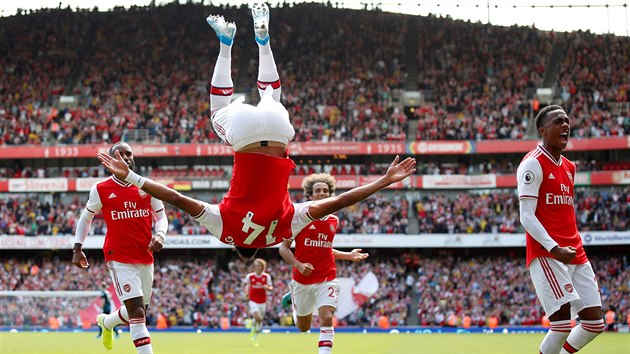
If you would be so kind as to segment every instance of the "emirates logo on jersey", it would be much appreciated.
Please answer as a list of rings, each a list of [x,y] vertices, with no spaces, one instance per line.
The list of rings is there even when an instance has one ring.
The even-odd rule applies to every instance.
[[[123,290],[128,293],[131,291],[131,287],[130,284],[126,284],[123,286]]]
[[[572,284],[566,284],[565,283],[564,288],[567,292],[571,293],[573,292],[573,288]]]
[[[141,198],[145,198],[147,195],[147,194],[144,190],[140,189],[138,189],[138,194],[139,194]]]

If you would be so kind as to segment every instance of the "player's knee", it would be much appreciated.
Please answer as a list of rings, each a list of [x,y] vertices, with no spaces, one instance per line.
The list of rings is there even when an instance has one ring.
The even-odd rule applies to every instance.
[[[323,311],[319,313],[319,318],[321,326],[332,326],[334,314],[332,312],[328,311]]]
[[[138,308],[131,311],[129,311],[129,318],[132,319],[145,319],[146,317],[146,313],[144,309],[145,308]]]

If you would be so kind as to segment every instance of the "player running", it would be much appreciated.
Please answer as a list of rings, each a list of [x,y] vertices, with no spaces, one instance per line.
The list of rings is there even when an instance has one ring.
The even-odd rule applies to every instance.
[[[259,61],[258,84],[261,100],[257,106],[236,102],[229,104],[233,91],[233,85],[231,77],[231,50],[236,30],[235,24],[226,22],[222,16],[208,16],[207,21],[215,31],[220,41],[220,50],[211,81],[210,95],[213,127],[219,136],[234,149],[233,174],[229,190],[218,205],[210,204],[187,197],[174,190],[138,175],[128,169],[119,156],[114,157],[101,153],[97,156],[102,164],[116,176],[135,185],[154,197],[173,205],[189,214],[222,242],[234,246],[245,261],[253,259],[258,248],[273,246],[296,235],[307,224],[368,197],[393,183],[400,181],[415,172],[415,159],[409,157],[401,162],[397,156],[384,176],[373,182],[326,200],[296,204],[292,204],[287,188],[289,175],[296,165],[288,156],[287,143],[294,138],[294,129],[289,120],[288,112],[279,101],[281,90],[279,77],[271,50],[269,38],[269,10],[266,4],[255,4],[252,8],[255,38],[259,48]]]
[[[539,134],[542,138],[542,143],[524,157],[517,170],[517,180],[520,205],[520,220],[526,231],[526,242],[527,264],[538,297],[550,321],[550,329],[540,345],[540,354],[574,353],[585,346],[604,330],[601,299],[595,275],[583,247],[580,235],[577,229],[574,208],[574,182],[576,171],[575,164],[561,155],[568,143],[570,127],[569,118],[561,106],[551,105],[542,109],[536,117],[535,122]],[[571,320],[576,314],[580,317],[580,322],[575,328],[571,328]]]
[[[339,219],[334,215],[327,215],[320,219],[313,221],[306,227],[293,239],[284,240],[280,246],[280,254],[293,268],[293,279],[290,284],[290,291],[282,298],[283,308],[293,303],[295,324],[301,332],[307,332],[311,327],[313,311],[318,310],[320,332],[318,344],[320,354],[331,353],[334,339],[334,329],[333,322],[334,314],[338,304],[340,286],[336,274],[335,259],[361,261],[368,257],[368,253],[361,253],[361,249],[355,249],[350,252],[344,252],[333,249],[332,245],[338,225]],[[334,177],[325,173],[308,175],[302,182],[305,197],[309,200],[323,200],[332,196],[335,190],[336,185]],[[295,240],[295,254],[289,249]]]
[[[95,214],[102,210],[107,228],[103,249],[104,257],[118,298],[125,304],[111,314],[99,314],[96,321],[103,332],[102,337],[103,344],[108,350],[112,349],[112,335],[115,326],[124,323],[129,323],[131,337],[138,353],[153,353],[150,335],[146,326],[146,311],[151,298],[154,265],[153,252],[161,251],[168,226],[168,222],[162,201],[151,197],[142,190],[121,178],[114,175],[102,182],[96,184],[90,190],[88,202],[78,221],[74,242],[72,263],[83,269],[87,269],[89,264],[82,248],[89,231],[91,222]],[[131,147],[126,143],[116,143],[109,150],[109,156],[116,154],[125,168],[131,171],[136,167]],[[155,219],[155,234],[152,233],[152,224]]]
[[[273,291],[273,287],[271,277],[266,271],[266,261],[260,258],[256,258],[253,263],[254,272],[250,273],[245,277],[246,291],[249,297],[249,310],[253,318],[253,322],[250,336],[254,346],[258,346],[257,338],[259,333],[260,333],[266,311],[267,292]]]

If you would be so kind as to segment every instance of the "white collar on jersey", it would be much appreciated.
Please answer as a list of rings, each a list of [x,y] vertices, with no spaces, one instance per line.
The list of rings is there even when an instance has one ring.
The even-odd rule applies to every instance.
[[[548,158],[555,164],[558,166],[561,166],[562,164],[562,155],[561,155],[559,160],[556,160],[552,154],[541,145],[538,145],[539,150]]]
[[[114,182],[124,187],[127,187],[131,185],[132,184],[125,181],[121,180],[114,175],[111,176],[111,177]]]

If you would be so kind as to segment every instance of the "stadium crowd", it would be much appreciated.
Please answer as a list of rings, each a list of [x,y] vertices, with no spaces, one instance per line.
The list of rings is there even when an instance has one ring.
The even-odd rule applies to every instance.
[[[521,27],[501,27],[457,21],[446,22],[440,18],[429,17],[419,22],[418,31],[419,84],[423,89],[431,91],[435,101],[435,106],[428,105],[414,111],[419,120],[416,140],[512,139],[520,139],[525,136],[528,120],[532,109],[527,90],[540,86],[545,70],[545,65],[551,52],[554,33]]]
[[[490,192],[446,194],[442,193],[417,193],[415,197],[409,197],[400,192],[383,192],[342,210],[337,214],[340,219],[338,232],[344,234],[409,234],[410,217],[418,221],[418,233],[447,233],[451,234],[490,233],[512,233],[521,232],[518,211],[518,199],[513,191],[495,191]],[[73,235],[76,224],[85,202],[82,194],[73,195],[68,201],[57,198],[46,198],[40,195],[10,194],[0,197],[0,235],[36,236],[41,235]],[[613,187],[609,189],[597,189],[577,188],[575,201],[578,226],[580,231],[627,231],[630,218],[630,188]],[[208,232],[185,213],[167,204],[166,208],[169,221],[169,234],[198,235]],[[103,235],[107,230],[101,214],[97,214],[92,222],[90,234]],[[292,193],[296,202],[306,201],[301,193]],[[220,195],[216,194],[209,197],[211,202],[216,204],[220,199]]]
[[[272,45],[283,83],[283,96],[296,130],[296,141],[440,140],[465,139],[521,139],[525,134],[532,109],[537,105],[530,93],[541,84],[556,33],[516,27],[506,28],[433,17],[416,17],[382,12],[345,10],[317,4],[300,4],[272,9]],[[0,99],[0,144],[107,144],[121,140],[137,139],[159,143],[219,142],[210,124],[207,90],[218,42],[200,14],[220,13],[240,26],[232,56],[244,60],[232,66],[237,92],[252,93],[257,63],[255,57],[246,8],[218,8],[189,3],[119,9],[106,13],[65,9],[47,10],[0,20],[0,67],[0,92],[5,92]],[[630,134],[628,84],[624,81],[626,37],[603,36],[577,32],[565,35],[568,48],[558,79],[561,95],[573,119],[573,137],[598,137]],[[409,49],[404,40],[413,20],[418,30],[418,84],[432,99],[413,113],[418,120],[417,132],[409,132],[408,116],[393,103],[395,91],[403,88],[406,81],[405,53]],[[77,105],[58,102],[60,94],[77,96]],[[320,31],[323,22],[332,30]],[[346,40],[350,32],[354,40]]]
[[[342,262],[338,264],[338,277],[353,279],[356,284],[371,270],[379,281],[378,291],[363,303],[357,311],[338,321],[340,325],[373,327],[378,326],[380,316],[387,316],[390,326],[406,325],[412,316],[418,316],[418,324],[428,326],[459,326],[464,316],[470,316],[473,326],[486,326],[490,317],[496,317],[501,325],[540,325],[543,314],[528,275],[521,250],[507,250],[508,254],[476,256],[449,255],[406,257],[411,254],[390,256],[379,251],[362,263]],[[148,325],[155,325],[158,316],[164,316],[169,326],[220,327],[221,318],[228,318],[231,326],[243,326],[248,317],[246,296],[242,279],[251,269],[243,262],[234,258],[220,268],[218,260],[206,257],[169,257],[157,256],[153,296],[149,309]],[[0,290],[37,290],[100,291],[98,284],[109,279],[103,262],[97,258],[98,249],[91,252],[91,265],[86,274],[58,255],[51,258],[23,259],[11,257],[3,258],[0,274]],[[1,307],[10,310],[0,313],[0,326],[47,326],[49,316],[56,316],[64,327],[81,327],[79,311],[89,305],[93,298],[74,298],[0,297]],[[626,256],[619,253],[600,254],[590,256],[597,276],[605,309],[614,306],[617,316],[617,323],[625,323],[625,317],[630,310],[630,265]],[[268,258],[268,271],[272,277],[274,290],[268,297],[266,326],[292,325],[291,313],[281,307],[281,296],[287,291],[290,278],[290,267],[277,256]],[[413,264],[408,263],[407,259],[415,259]],[[412,314],[409,309],[418,309]]]
[[[628,37],[620,37],[609,35],[596,35],[586,32],[575,32],[567,36],[567,48],[557,84],[561,90],[561,96],[567,112],[573,119],[571,123],[573,137],[588,137],[627,136],[630,132],[630,84],[627,79],[627,59]]]

